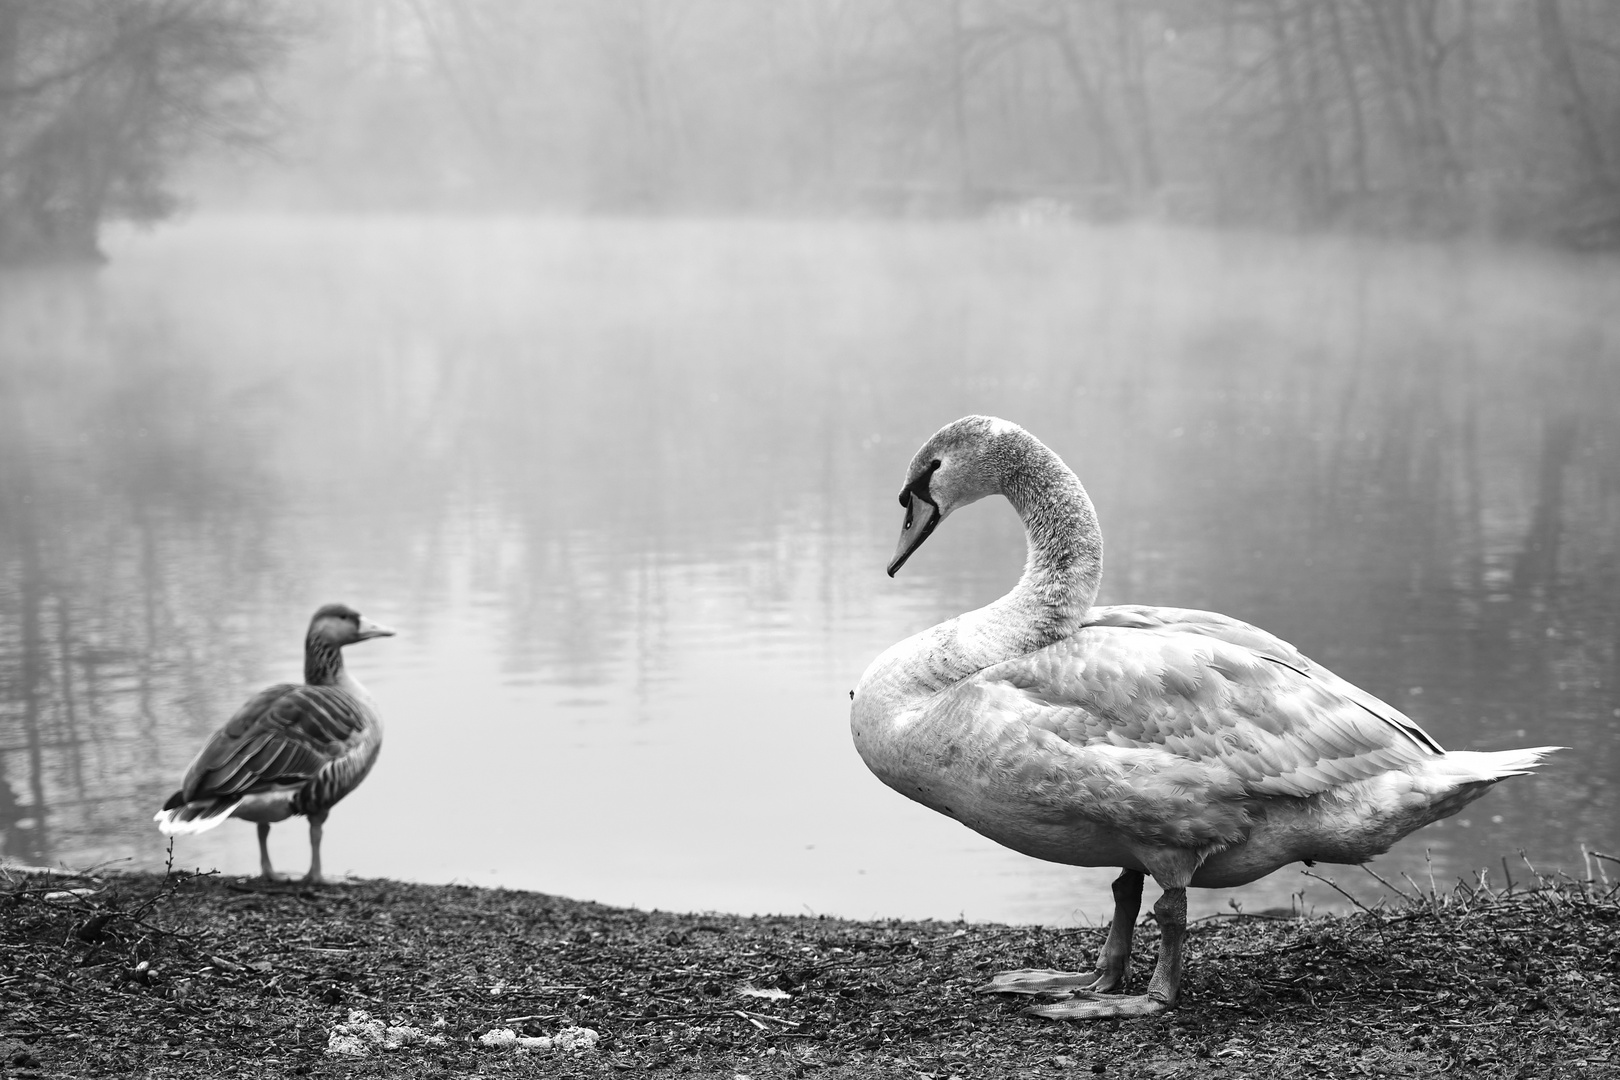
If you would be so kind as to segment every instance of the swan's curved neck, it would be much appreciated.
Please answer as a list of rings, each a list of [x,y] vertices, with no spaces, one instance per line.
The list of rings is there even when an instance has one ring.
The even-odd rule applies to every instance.
[[[306,639],[305,674],[306,684],[314,686],[336,686],[352,680],[347,679],[340,647],[330,642],[312,635]]]
[[[1026,529],[1028,552],[1023,574],[1014,588],[984,611],[1016,636],[1008,642],[1009,657],[1033,651],[1068,636],[1080,626],[1098,594],[1102,568],[1102,537],[1092,503],[1077,477],[1053,451],[1023,431],[1003,437],[998,448],[1000,491],[1014,507]]]
[[[1025,569],[1017,584],[998,600],[897,642],[871,663],[857,687],[852,723],[870,765],[891,722],[909,706],[991,665],[1028,654],[1071,636],[1083,623],[1098,593],[1102,566],[1102,539],[1094,509],[1080,482],[1058,456],[1021,428],[1001,433],[981,454],[981,493],[1000,493],[1008,499],[1025,525],[1028,547]]]

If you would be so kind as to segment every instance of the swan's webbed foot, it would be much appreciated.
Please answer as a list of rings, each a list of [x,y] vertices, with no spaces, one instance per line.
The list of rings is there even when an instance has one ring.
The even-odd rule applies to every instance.
[[[1148,1017],[1166,1012],[1178,1003],[1182,964],[1182,947],[1185,934],[1185,887],[1168,887],[1153,910],[1161,931],[1159,956],[1145,995],[1108,994],[1122,984],[1129,956],[1129,933],[1136,906],[1130,893],[1140,881],[1139,874],[1133,882],[1128,871],[1116,884],[1116,897],[1120,897],[1111,934],[1089,983],[1072,978],[1062,1000],[1030,1006],[1023,1013],[1052,1019],[1073,1020]],[[1059,987],[1064,972],[1007,972],[989,985],[1005,992],[1037,992],[1012,988],[1019,985]]]
[[[994,976],[991,981],[976,988],[980,993],[1007,993],[1059,998],[1066,997],[1077,991],[1092,993],[1109,993],[1123,989],[1128,968],[1135,920],[1139,910],[1143,880],[1141,872],[1124,870],[1112,885],[1116,905],[1108,936],[1097,958],[1095,970],[1088,972],[1068,972],[1046,969],[1022,969],[1002,972]]]
[[[1018,969],[997,973],[990,981],[975,988],[977,993],[1003,993],[1056,998],[1064,998],[1077,991],[1104,992],[1115,989],[1119,981],[1117,976],[1104,971],[1070,972],[1048,969]]]
[[[1029,1006],[1022,1010],[1024,1014],[1063,1020],[1087,1020],[1113,1018],[1132,1018],[1156,1015],[1167,1011],[1172,1007],[1169,1003],[1150,994],[1136,995],[1116,995],[1080,991],[1064,1001]]]

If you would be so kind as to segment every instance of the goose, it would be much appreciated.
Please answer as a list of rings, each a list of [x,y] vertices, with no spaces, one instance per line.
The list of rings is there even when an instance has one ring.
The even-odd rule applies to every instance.
[[[1223,888],[1251,882],[1292,862],[1364,863],[1416,829],[1455,813],[1504,777],[1525,774],[1558,746],[1495,752],[1447,752],[1409,717],[1309,660],[1290,644],[1255,626],[1212,612],[1140,605],[1094,606],[1102,570],[1102,539],[1095,511],[1079,480],[1059,456],[1022,428],[998,417],[968,416],[940,428],[912,458],[899,499],[906,516],[888,574],[892,577],[952,511],[989,495],[1004,495],[1025,524],[1028,554],[1022,577],[1002,598],[896,642],[869,665],[852,694],[851,736],[866,765],[884,784],[1018,852],[1067,865],[1119,867],[1112,921],[1092,971],[1023,970],[1000,972],[978,990],[1054,999],[1025,1011],[1048,1018],[1083,1019],[1156,1015],[1179,1004],[1188,887]],[[1163,890],[1152,911],[1162,936],[1146,993],[1123,994],[1145,874]]]
[[[207,742],[189,765],[181,786],[154,817],[160,830],[169,836],[201,833],[232,817],[256,823],[262,875],[275,879],[267,845],[271,824],[299,814],[308,818],[312,862],[304,880],[315,883],[322,881],[320,850],[323,826],[332,807],[360,784],[375,763],[382,741],[381,721],[370,695],[345,668],[341,650],[345,645],[395,634],[343,604],[327,604],[314,613],[305,639],[305,685],[275,684],[252,697]]]

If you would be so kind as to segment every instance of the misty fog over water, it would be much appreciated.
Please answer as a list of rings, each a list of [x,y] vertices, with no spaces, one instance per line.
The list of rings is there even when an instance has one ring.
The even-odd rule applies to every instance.
[[[883,575],[902,516],[894,498],[916,445],[945,421],[975,411],[1017,420],[1065,456],[1096,501],[1107,545],[1101,600],[1210,608],[1263,626],[1420,721],[1447,749],[1572,748],[1378,859],[1379,873],[1448,883],[1528,854],[1539,869],[1585,873],[1580,848],[1620,851],[1620,559],[1620,273],[1612,261],[1510,250],[1016,221],[845,222],[203,215],[158,232],[112,232],[102,270],[8,270],[0,274],[0,608],[0,829],[8,859],[162,867],[165,844],[150,821],[202,740],[259,686],[299,678],[305,623],[318,604],[341,599],[400,633],[349,649],[348,665],[379,701],[388,734],[376,771],[327,822],[324,859],[330,872],[522,887],[645,907],[1086,923],[1107,913],[1112,870],[1076,870],[1026,859],[898,796],[870,776],[848,740],[848,689],[890,642],[1000,595],[1018,577],[1024,536],[999,499],[956,514],[897,577]],[[1227,904],[1336,906],[1333,891],[1289,868],[1241,891],[1192,891],[1195,915]],[[176,843],[176,864],[256,871],[252,828],[235,822]],[[295,819],[272,834],[279,866],[302,869],[306,829]],[[1367,897],[1378,891],[1358,869],[1317,867]]]

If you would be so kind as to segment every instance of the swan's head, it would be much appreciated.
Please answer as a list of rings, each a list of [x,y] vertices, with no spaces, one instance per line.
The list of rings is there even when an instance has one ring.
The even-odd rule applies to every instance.
[[[899,543],[886,572],[892,577],[946,516],[956,509],[1000,491],[1003,463],[994,446],[1002,436],[1024,433],[1016,424],[995,417],[967,416],[945,426],[928,439],[912,460],[899,499],[906,512]]]
[[[308,634],[309,640],[317,640],[338,646],[342,646],[378,637],[391,636],[395,633],[392,629],[367,619],[345,604],[328,604],[319,609],[312,618]]]

